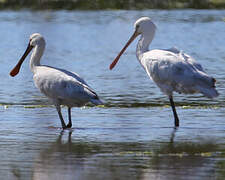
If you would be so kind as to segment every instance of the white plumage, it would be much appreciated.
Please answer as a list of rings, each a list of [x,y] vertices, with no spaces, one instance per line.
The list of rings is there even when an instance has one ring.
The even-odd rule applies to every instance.
[[[215,80],[211,77],[206,74],[200,64],[196,63],[194,59],[188,55],[174,48],[173,49],[163,50],[153,50],[143,54],[142,63],[146,71],[149,76],[158,86],[161,90],[163,92],[169,96],[172,96],[174,90],[175,92],[188,94],[199,93],[203,94],[207,97],[212,98],[218,96],[217,92],[214,85]]]
[[[206,74],[201,65],[196,62],[192,57],[175,48],[167,49],[158,49],[149,51],[148,48],[152,40],[153,40],[156,28],[155,24],[147,17],[142,17],[135,22],[135,32],[121,51],[115,59],[110,66],[110,70],[115,66],[119,59],[122,54],[133,40],[139,35],[142,35],[137,45],[136,54],[138,59],[140,63],[143,67],[150,78],[155,82],[162,92],[168,95],[172,108],[174,114],[175,122],[175,126],[179,126],[179,121],[173,100],[173,91],[180,93],[190,94],[197,93],[201,93],[209,98],[213,98],[218,96],[218,93],[215,88],[215,84],[216,80],[212,77]]]
[[[89,102],[91,102],[96,105],[102,104],[102,103],[98,96],[79,75],[62,69],[50,67],[51,66],[45,66],[40,64],[40,60],[43,54],[45,47],[45,40],[40,34],[36,33],[30,36],[30,40],[27,48],[24,54],[18,63],[9,75],[14,76],[18,73],[21,66],[26,57],[34,47],[31,57],[30,62],[30,68],[34,75],[33,76],[34,82],[36,87],[51,100],[56,107],[63,129],[72,127],[71,114],[71,107],[79,107],[84,105]],[[66,105],[68,108],[69,123],[66,126],[62,116],[61,111],[60,105]]]

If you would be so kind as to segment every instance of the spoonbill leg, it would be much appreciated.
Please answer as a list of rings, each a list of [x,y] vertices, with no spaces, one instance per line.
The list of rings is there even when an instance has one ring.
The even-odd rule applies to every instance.
[[[71,113],[71,107],[68,107],[68,117],[69,121],[66,127],[69,128],[73,127],[72,126]]]
[[[175,105],[173,99],[173,98],[171,95],[169,98],[171,106],[173,111],[174,117],[174,121],[175,127],[179,127],[179,120],[176,110]]]
[[[57,105],[56,107],[59,117],[61,121],[62,127],[64,129],[66,129],[66,127],[65,123],[63,119],[63,117],[61,113],[61,109],[60,105]]]

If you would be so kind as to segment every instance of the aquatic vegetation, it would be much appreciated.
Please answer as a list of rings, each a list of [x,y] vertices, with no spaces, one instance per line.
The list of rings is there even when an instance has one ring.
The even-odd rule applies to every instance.
[[[23,0],[19,1],[13,0],[0,0],[0,9],[8,8],[17,9],[23,8],[40,9],[69,9],[67,10],[78,9],[92,10],[101,9],[156,9],[154,8],[161,9],[184,8],[208,9],[215,8],[225,8],[225,0],[196,0],[195,1],[191,0],[169,0],[171,1],[165,0],[158,1],[152,0],[123,0],[125,1],[117,0],[94,0],[96,1],[90,0],[38,0],[40,1],[34,0]]]
[[[24,108],[40,108],[49,107],[49,105],[25,105]]]
[[[190,142],[180,142],[178,143],[171,143],[161,147],[161,148],[155,153],[161,155],[159,154],[180,155],[194,155],[201,156],[205,157],[212,156],[212,152],[217,148],[217,145],[211,142],[198,143]]]
[[[95,107],[104,108],[105,108],[105,105],[98,105]]]

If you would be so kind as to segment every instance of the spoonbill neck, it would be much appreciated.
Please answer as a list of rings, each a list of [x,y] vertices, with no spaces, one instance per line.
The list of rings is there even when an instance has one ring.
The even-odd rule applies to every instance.
[[[30,62],[30,68],[33,73],[34,73],[35,69],[36,66],[40,66],[40,60],[44,52],[45,48],[45,44],[43,44],[39,45],[41,44],[35,46],[33,51],[31,55]]]
[[[149,46],[152,41],[154,37],[154,32],[148,33],[147,31],[146,33],[142,33],[137,45],[136,51],[136,55],[138,60],[141,61],[143,54],[144,53],[148,51],[149,51]]]

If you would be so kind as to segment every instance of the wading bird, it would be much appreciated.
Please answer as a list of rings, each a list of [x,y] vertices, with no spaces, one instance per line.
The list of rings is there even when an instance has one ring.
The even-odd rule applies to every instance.
[[[94,103],[92,104],[98,105],[103,104],[96,93],[92,90],[84,80],[76,74],[63,69],[56,68],[48,66],[42,65],[40,64],[40,60],[43,54],[45,47],[45,41],[42,35],[37,33],[33,33],[30,37],[29,43],[25,52],[17,64],[10,73],[11,76],[16,76],[19,72],[21,66],[26,57],[32,49],[34,49],[31,56],[30,61],[30,68],[33,73],[33,77],[35,85],[39,90],[51,100],[55,106],[57,110],[61,123],[63,129],[70,128],[72,127],[71,114],[71,107],[80,107],[84,105],[89,102]],[[67,126],[64,121],[61,113],[61,109],[60,105],[66,105],[68,108],[68,117],[69,121]]]
[[[215,84],[216,80],[212,77],[206,74],[201,65],[196,62],[192,57],[175,48],[167,49],[162,49],[148,50],[149,45],[153,40],[156,29],[156,25],[152,22],[150,18],[146,17],[142,17],[136,21],[134,25],[135,29],[134,33],[115,59],[110,66],[110,70],[114,67],[118,61],[120,57],[133,40],[139,35],[142,35],[138,42],[136,50],[136,55],[138,60],[145,70],[149,77],[153,80],[163,93],[165,93],[169,98],[173,113],[175,126],[179,126],[179,119],[175,107],[173,99],[173,91],[180,93],[190,94],[197,93],[201,93],[205,96],[209,98],[213,98],[218,96],[218,93],[215,88]]]

